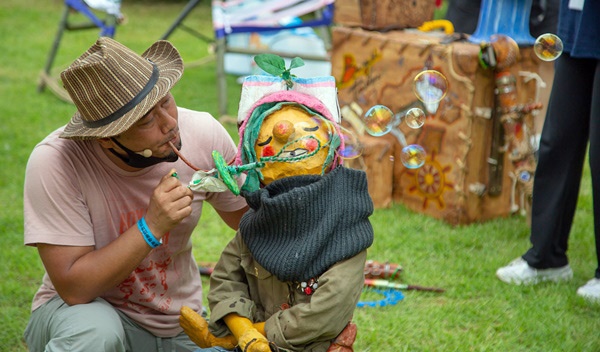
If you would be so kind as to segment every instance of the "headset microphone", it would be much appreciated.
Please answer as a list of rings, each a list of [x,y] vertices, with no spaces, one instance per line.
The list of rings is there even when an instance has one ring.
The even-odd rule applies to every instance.
[[[152,152],[150,149],[146,149],[141,152],[137,152],[135,153],[143,156],[146,158],[147,158],[151,157],[153,153]]]

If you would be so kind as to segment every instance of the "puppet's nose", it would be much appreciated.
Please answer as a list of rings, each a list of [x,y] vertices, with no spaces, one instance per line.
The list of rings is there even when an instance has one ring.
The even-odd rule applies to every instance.
[[[275,139],[282,143],[286,143],[290,137],[295,131],[294,125],[290,121],[282,120],[278,122],[273,126],[273,135]]]

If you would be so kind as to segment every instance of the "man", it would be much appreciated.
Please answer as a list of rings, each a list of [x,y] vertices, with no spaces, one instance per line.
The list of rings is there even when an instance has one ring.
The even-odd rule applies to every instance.
[[[184,303],[199,312],[202,308],[202,288],[198,270],[192,255],[190,237],[200,218],[203,202],[208,201],[229,227],[237,230],[240,218],[247,208],[244,199],[228,193],[193,192],[181,182],[191,179],[194,171],[178,158],[173,146],[189,157],[189,163],[206,170],[214,168],[211,152],[216,150],[229,160],[237,154],[235,144],[221,125],[209,114],[178,108],[170,91],[183,74],[183,63],[178,51],[167,41],[158,41],[140,56],[116,41],[103,36],[60,75],[64,85],[78,109],[67,125],[52,133],[34,148],[27,165],[24,192],[25,244],[36,246],[46,271],[40,288],[33,299],[31,318],[25,332],[25,339],[31,351],[187,351],[196,348],[178,325],[179,310]]]

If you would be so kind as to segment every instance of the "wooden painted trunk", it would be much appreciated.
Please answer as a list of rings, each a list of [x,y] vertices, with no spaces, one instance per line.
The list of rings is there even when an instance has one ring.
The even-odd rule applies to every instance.
[[[435,6],[435,2],[430,0],[335,0],[334,21],[336,24],[351,27],[360,27],[372,30],[387,30],[392,29],[415,28],[421,26],[423,22],[432,20],[434,15]]]
[[[399,202],[414,210],[454,224],[466,224],[516,214],[528,215],[535,166],[534,145],[540,109],[546,102],[540,102],[541,93],[552,80],[552,63],[539,60],[530,48],[520,48],[520,59],[503,74],[480,67],[479,58],[480,46],[465,41],[442,44],[443,35],[436,33],[425,33],[414,30],[391,31],[383,33],[355,28],[333,27],[332,75],[336,78],[340,104],[345,123],[359,135],[365,150],[361,158],[347,161],[348,166],[367,170],[370,191],[376,207],[385,207],[394,202]],[[377,138],[365,133],[361,118],[370,107],[381,104],[401,116],[408,108],[419,107],[427,114],[425,125],[418,129],[412,129],[400,124],[397,128],[405,138],[405,143],[393,132]],[[425,69],[436,70],[446,77],[448,84],[447,94],[439,103],[425,104],[419,100],[413,90],[414,77]],[[416,169],[407,169],[400,161],[401,148],[406,144],[420,144],[427,153],[424,166]]]

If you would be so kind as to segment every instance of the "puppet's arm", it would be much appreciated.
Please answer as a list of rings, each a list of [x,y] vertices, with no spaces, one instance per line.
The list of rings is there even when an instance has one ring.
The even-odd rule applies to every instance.
[[[195,311],[187,306],[182,306],[180,313],[180,324],[192,341],[202,348],[208,348],[218,346],[228,349],[233,349],[238,343],[237,335],[230,335],[223,337],[216,337],[209,331],[207,321]],[[243,319],[250,321],[246,318],[240,317],[232,313],[224,318],[229,328],[229,323],[238,328],[242,334],[244,334],[243,328],[248,330],[248,326],[244,325]],[[251,327],[264,337],[264,323],[250,323]],[[254,344],[250,351],[262,351],[255,349]],[[232,332],[235,330],[230,328]]]
[[[253,324],[249,319],[238,315],[234,313],[230,313],[223,318],[225,322],[243,351],[254,352],[270,352],[269,343],[265,336],[264,329],[264,323]]]
[[[179,322],[184,331],[196,345],[202,348],[208,348],[218,346],[228,349],[233,349],[237,344],[237,340],[234,336],[230,335],[220,338],[213,335],[209,330],[207,321],[195,311],[187,306],[183,306],[180,311],[180,315]]]
[[[335,339],[351,320],[364,285],[364,267],[366,259],[366,251],[362,251],[353,257],[339,262],[334,265],[319,277],[318,287],[312,295],[309,302],[298,302],[290,308],[276,312],[266,320],[265,328],[268,340],[277,345],[280,349],[293,350],[300,350],[314,343],[321,343]]]
[[[219,346],[231,349],[238,345],[238,339],[243,336],[246,330],[257,332],[255,336],[246,340],[239,341],[240,346],[245,346],[254,338],[265,340],[268,349],[268,342],[264,336],[264,322],[252,324],[250,319],[244,318],[252,316],[255,306],[249,296],[245,271],[240,264],[242,260],[241,253],[246,251],[240,235],[237,235],[230,241],[221,254],[219,261],[211,275],[211,288],[208,298],[211,308],[211,330],[209,330],[207,321],[192,309],[185,307],[181,308],[180,324],[188,336],[199,346],[203,348]],[[253,346],[259,346],[260,344],[252,343],[247,351],[264,351]],[[226,337],[217,338],[213,333],[218,335]],[[222,305],[224,309],[219,308]]]

